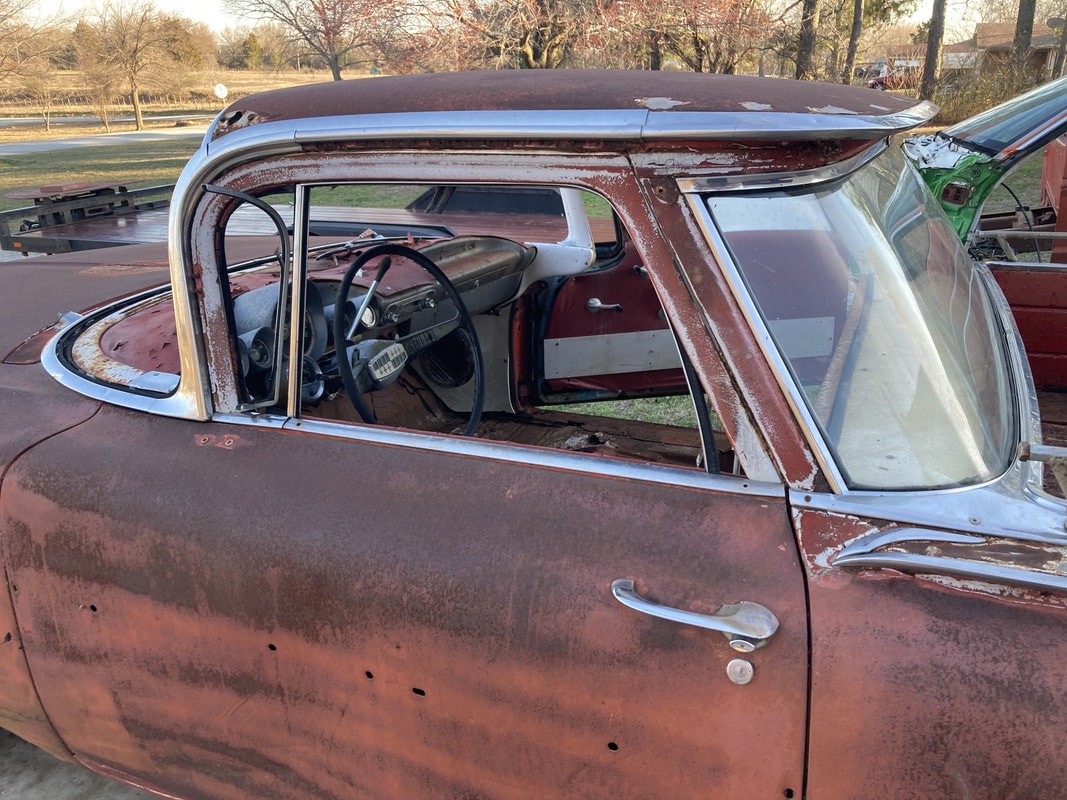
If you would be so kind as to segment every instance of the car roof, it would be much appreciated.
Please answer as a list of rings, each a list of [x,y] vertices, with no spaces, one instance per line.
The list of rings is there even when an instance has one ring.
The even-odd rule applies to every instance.
[[[908,129],[929,119],[938,109],[932,104],[858,87],[784,79],[656,71],[588,70],[503,70],[371,77],[294,87],[254,94],[234,102],[219,115],[208,135],[209,142],[250,126],[288,123],[296,129],[302,121],[331,119],[360,138],[400,138],[417,135],[445,138],[595,138],[648,140],[663,139],[805,139],[878,138]],[[353,128],[366,126],[361,134]]]

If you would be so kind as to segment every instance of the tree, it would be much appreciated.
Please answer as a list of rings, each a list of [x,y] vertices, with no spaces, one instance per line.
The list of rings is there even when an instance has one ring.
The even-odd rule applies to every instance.
[[[946,0],[934,0],[931,18],[927,31],[927,45],[919,91],[920,98],[927,100],[932,99],[936,89],[941,67],[946,8]]]
[[[38,4],[37,0],[0,0],[0,80],[7,78],[19,72],[23,65],[54,49],[55,43],[55,31],[60,21],[58,16],[44,16],[32,14]]]
[[[234,14],[281,25],[289,33],[291,41],[301,43],[310,52],[323,59],[330,70],[334,80],[342,80],[342,71],[368,58],[372,61],[381,44],[389,41],[390,37],[403,35],[400,24],[402,10],[398,0],[224,0],[225,7]]]
[[[134,113],[136,130],[144,130],[142,91],[151,86],[160,84],[175,64],[180,64],[183,55],[188,58],[188,53],[181,45],[181,32],[195,25],[189,20],[162,15],[151,2],[141,1],[128,6],[106,0],[91,17],[78,26],[83,30],[78,44],[79,64],[98,88],[107,87],[112,97],[117,83],[123,84],[128,92]]]
[[[110,132],[111,107],[117,94],[115,72],[101,55],[104,48],[103,42],[95,28],[83,20],[78,22],[71,36],[72,44],[77,64],[83,75],[87,88],[88,98],[91,105],[106,131]]]
[[[242,44],[242,53],[241,64],[244,69],[254,70],[259,68],[262,64],[263,58],[263,51],[258,38],[254,32],[250,32]]]
[[[864,0],[854,0],[853,9],[853,20],[850,32],[845,62],[841,77],[843,83],[850,84],[854,73],[859,41],[862,35],[863,28]]]
[[[815,57],[820,10],[820,0],[802,0],[801,20],[798,40],[795,77],[799,79],[810,79],[816,76]]]
[[[591,9],[592,21],[585,36],[576,39],[577,45],[586,48],[573,59],[581,64],[588,61],[601,66],[617,66],[658,70],[666,63],[679,65],[696,72],[735,73],[744,65],[756,66],[760,50],[783,24],[768,8],[768,0],[624,0],[620,2],[603,2]]]
[[[1036,8],[1036,0],[1020,0],[1012,50],[1012,66],[1014,75],[1022,78],[1026,73],[1026,67],[1031,47],[1033,27]]]
[[[46,53],[24,63],[17,79],[21,95],[35,105],[41,114],[46,131],[51,130],[51,117],[55,104],[64,94],[56,80],[56,70],[50,63]]]
[[[850,83],[860,47],[863,33],[886,29],[912,13],[916,5],[916,0],[828,0],[821,0],[818,39],[825,52],[825,59],[817,59],[813,73]]]
[[[562,66],[586,28],[595,17],[594,0],[443,0],[431,8],[439,10],[433,26],[437,42],[452,39],[454,58],[459,62],[445,67],[461,69],[476,66],[531,68],[553,68]]]

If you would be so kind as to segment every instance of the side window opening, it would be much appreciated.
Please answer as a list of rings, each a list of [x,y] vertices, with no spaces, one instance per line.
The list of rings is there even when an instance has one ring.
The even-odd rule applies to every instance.
[[[305,187],[289,195],[295,274],[306,274],[293,297],[302,298],[299,417],[458,435],[717,472],[737,471],[728,439],[721,432],[702,391],[695,402],[677,344],[641,257],[609,203],[593,192],[534,186],[434,186],[345,184]],[[289,338],[265,323],[277,309],[279,264],[267,262],[230,275],[238,366],[247,400],[268,397],[263,381],[272,371],[289,376]],[[582,208],[581,226],[569,217]],[[292,198],[304,198],[303,216]],[[582,243],[583,224],[591,241]]]

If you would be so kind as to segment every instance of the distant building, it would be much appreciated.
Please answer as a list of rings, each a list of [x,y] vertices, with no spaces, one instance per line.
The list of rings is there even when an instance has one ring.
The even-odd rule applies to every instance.
[[[1016,23],[1007,23],[976,23],[974,35],[967,41],[945,46],[943,53],[943,71],[956,70],[975,70],[980,74],[994,72],[1007,66],[1011,59]],[[1027,73],[1046,78],[1051,76],[1060,42],[1059,35],[1045,24],[1034,22],[1030,51],[1027,62]]]

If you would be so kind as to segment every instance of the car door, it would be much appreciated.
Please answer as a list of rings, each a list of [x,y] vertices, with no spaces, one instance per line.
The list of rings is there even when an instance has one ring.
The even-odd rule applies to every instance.
[[[252,412],[221,415],[204,424],[104,406],[94,418],[24,453],[5,476],[0,499],[4,543],[26,654],[45,708],[64,742],[89,766],[183,797],[795,797],[803,794],[809,652],[804,580],[782,485],[744,477],[528,446]],[[644,256],[679,315],[697,318],[663,242],[646,235]],[[640,217],[643,196],[623,172],[606,175],[630,221]],[[689,335],[686,346],[697,365],[718,357],[710,342]],[[737,627],[752,612],[758,628]]]
[[[802,577],[780,487],[642,466],[615,470],[590,458],[505,452],[447,441],[355,441],[263,426],[201,425],[105,407],[94,419],[43,444],[19,459],[3,483],[4,539],[26,654],[45,707],[62,740],[88,765],[177,796],[259,797],[658,796],[800,796],[805,735],[807,632]],[[650,601],[700,615],[715,613],[723,603],[758,602],[781,622],[766,647],[742,655],[720,633],[634,611],[613,598],[612,585],[629,578]]]

